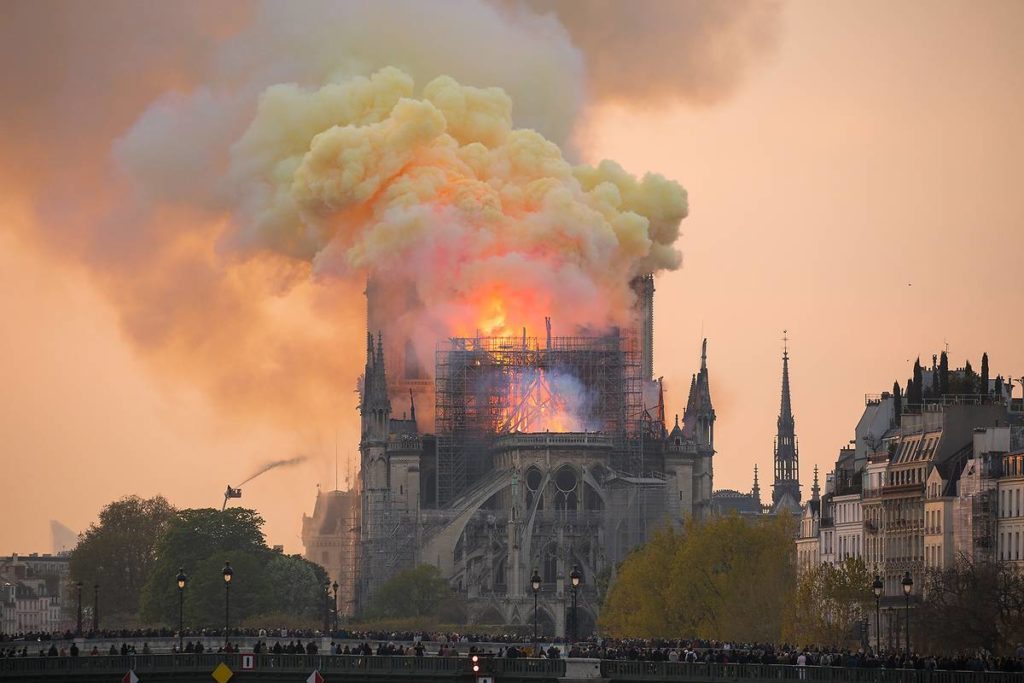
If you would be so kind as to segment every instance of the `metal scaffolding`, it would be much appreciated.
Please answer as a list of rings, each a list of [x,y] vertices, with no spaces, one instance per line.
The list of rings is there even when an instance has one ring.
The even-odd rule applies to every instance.
[[[437,348],[435,388],[437,447],[437,505],[442,508],[492,468],[491,447],[495,438],[508,433],[539,431],[594,431],[614,436],[619,446],[612,458],[614,468],[628,471],[636,458],[631,455],[643,417],[642,368],[637,340],[615,332],[604,336],[551,337],[549,324],[543,344],[535,337],[496,337],[453,338]],[[573,421],[569,428],[550,420],[570,413]]]

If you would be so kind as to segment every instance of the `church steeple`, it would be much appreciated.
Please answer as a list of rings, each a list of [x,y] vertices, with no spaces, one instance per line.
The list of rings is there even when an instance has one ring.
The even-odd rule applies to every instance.
[[[683,432],[687,437],[696,441],[698,447],[714,452],[714,424],[716,417],[710,394],[709,375],[707,364],[707,339],[702,342],[701,367],[699,372],[692,376],[690,390],[683,417]]]
[[[788,360],[788,337],[784,331],[784,342],[782,384],[780,410],[777,422],[777,434],[775,440],[774,457],[775,475],[772,494],[773,506],[778,504],[785,496],[791,498],[791,505],[797,505],[801,498],[799,481],[798,448],[795,432],[795,422],[792,411]]]
[[[375,350],[372,333],[367,333],[367,357],[364,371],[360,405],[360,411],[362,419],[362,438],[364,442],[375,441],[386,441],[391,411],[391,405],[388,393],[382,341],[382,336],[378,333],[377,345]]]
[[[753,484],[751,492],[751,496],[758,505],[759,507],[761,504],[760,491],[758,473],[758,467],[755,463],[754,467]]]
[[[820,496],[820,491],[818,470],[818,466],[814,465],[813,476],[812,493],[811,500],[815,501],[819,500]]]

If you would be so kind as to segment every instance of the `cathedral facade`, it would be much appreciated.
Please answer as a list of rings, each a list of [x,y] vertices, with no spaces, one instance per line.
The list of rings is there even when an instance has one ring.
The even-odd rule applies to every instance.
[[[705,341],[682,416],[669,431],[661,383],[653,378],[653,281],[649,276],[633,282],[637,298],[635,327],[594,336],[553,337],[549,320],[545,336],[453,338],[438,347],[431,385],[424,382],[422,365],[408,362],[409,341],[368,334],[365,369],[360,386],[361,421],[358,542],[355,546],[355,610],[366,608],[379,586],[400,571],[424,563],[433,565],[467,600],[471,624],[532,627],[535,618],[542,634],[560,636],[572,631],[570,573],[575,569],[583,578],[577,596],[578,634],[593,630],[601,596],[619,562],[661,526],[681,527],[686,518],[711,515],[715,414],[710,395]],[[530,578],[537,574],[541,588],[535,597]],[[396,371],[387,362],[398,358]]]

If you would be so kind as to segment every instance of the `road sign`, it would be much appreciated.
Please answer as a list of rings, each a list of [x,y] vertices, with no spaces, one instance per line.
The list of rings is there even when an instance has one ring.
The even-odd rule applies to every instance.
[[[242,658],[242,663],[241,668],[244,670],[253,670],[255,667],[255,658],[253,654],[243,654],[241,660]]]
[[[134,671],[129,671],[122,677],[122,683],[139,683],[139,679]]]
[[[305,683],[325,683],[325,680],[318,670],[316,670],[308,676]]]
[[[211,675],[214,680],[218,683],[226,683],[233,675],[233,673],[229,667],[222,661],[213,671]]]

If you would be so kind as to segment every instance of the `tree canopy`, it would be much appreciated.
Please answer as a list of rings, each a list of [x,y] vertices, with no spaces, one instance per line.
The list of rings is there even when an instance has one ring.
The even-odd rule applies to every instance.
[[[912,626],[922,644],[921,649],[933,652],[967,651],[981,648],[995,653],[1012,654],[1018,642],[1024,642],[1024,574],[1006,562],[972,562],[961,556],[953,566],[943,570],[932,570],[926,575],[922,601],[912,620]]]
[[[861,558],[848,557],[837,565],[823,563],[811,568],[801,576],[798,582],[793,608],[788,615],[784,637],[790,642],[845,647],[854,639],[855,626],[873,610],[872,576]]]
[[[230,587],[231,623],[237,624],[260,615],[287,612],[306,619],[309,625],[321,624],[328,602],[325,589],[328,579],[322,568],[296,555],[285,555],[268,549],[262,531],[263,519],[253,509],[229,508],[223,511],[207,508],[183,510],[171,521],[157,544],[157,559],[143,591],[142,614],[148,623],[177,624],[179,598],[176,577],[180,567],[188,578],[184,599],[185,621],[193,626],[216,628],[224,626],[225,597],[224,564],[229,561],[234,572]]]
[[[462,597],[453,591],[435,566],[423,564],[399,573],[382,585],[373,596],[366,616],[375,619],[394,619],[432,617],[439,623],[463,623],[465,619],[465,608]]]
[[[734,515],[698,523],[690,521],[682,533],[667,529],[660,531],[645,545],[625,559],[610,589],[600,619],[600,627],[612,637],[696,637],[743,641],[778,641],[782,632],[784,614],[795,584],[793,545],[794,519],[787,514],[770,520],[745,520]]]
[[[161,496],[148,499],[130,496],[110,503],[101,510],[98,522],[91,525],[81,536],[70,557],[70,581],[81,582],[87,587],[95,585],[99,587],[102,624],[129,624],[135,621],[138,615],[142,590],[157,560],[156,545],[177,511]]]

